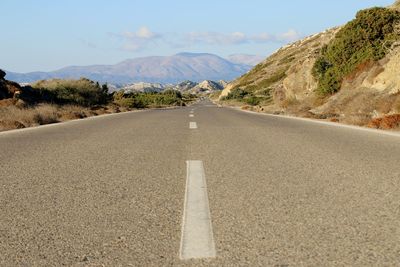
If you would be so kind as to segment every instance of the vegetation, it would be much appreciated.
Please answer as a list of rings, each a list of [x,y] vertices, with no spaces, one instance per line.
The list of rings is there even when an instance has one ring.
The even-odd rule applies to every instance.
[[[78,80],[68,80],[56,79],[39,81],[32,85],[33,90],[31,92],[36,99],[40,99],[41,101],[59,104],[72,104],[84,106],[89,106],[105,104],[108,102],[108,88],[106,84],[101,86],[97,83],[85,78],[82,78]]]
[[[240,88],[233,88],[229,94],[221,99],[226,101],[233,100],[240,101],[252,106],[256,106],[261,104],[263,102],[269,101],[271,100],[270,89],[268,89],[261,91],[262,92],[254,96],[254,92],[249,92],[244,90]]]
[[[0,107],[0,131],[18,128],[22,128],[53,123],[61,122],[66,120],[77,119],[100,114],[107,113],[100,110],[93,111],[87,108],[80,106],[65,105],[61,106],[52,104],[39,104],[34,106],[21,106],[13,105],[2,107]],[[114,111],[109,111],[110,113]]]
[[[161,93],[137,93],[139,92],[131,93],[126,93],[123,91],[116,92],[113,96],[113,103],[119,106],[130,108],[143,108],[152,107],[175,106],[184,106],[185,104],[183,96],[179,91],[173,90],[167,90]],[[186,96],[186,99],[191,98],[188,96]]]
[[[252,69],[247,73],[243,75],[239,78],[240,82],[238,86],[239,87],[243,87],[248,85],[254,82],[253,78],[260,72],[261,72],[266,68],[273,64],[274,62],[275,61],[270,61],[265,63],[263,62],[258,64]]]
[[[371,128],[382,129],[387,129],[385,130],[392,129],[399,129],[400,127],[400,114],[394,114],[390,115],[387,115],[383,117],[379,118],[372,119],[367,126]]]
[[[265,79],[258,83],[258,87],[261,89],[269,88],[271,85],[285,78],[286,77],[286,73],[287,69],[286,68],[279,71],[270,77],[266,79]]]
[[[18,84],[15,87],[18,94],[10,94],[5,98],[0,100],[0,131],[9,129],[22,128],[38,125],[46,124],[104,114],[125,111],[135,108],[143,108],[177,106],[183,106],[187,103],[192,102],[198,98],[190,93],[184,94],[175,90],[166,90],[160,93],[142,93],[138,92],[126,93],[123,91],[116,92],[109,94],[107,84],[101,85],[88,79],[82,78],[78,80],[64,80],[60,79],[44,80],[37,82],[31,86],[20,87]],[[12,82],[6,81],[8,87]]]
[[[238,100],[242,99],[249,94],[247,93],[249,92],[242,90],[244,89],[239,88],[235,88],[231,90],[228,95],[222,98],[222,100]]]
[[[318,79],[319,83],[318,91],[323,95],[335,93],[340,90],[341,84],[344,78],[356,70],[359,65],[382,59],[387,53],[392,45],[399,37],[395,30],[400,21],[400,12],[391,9],[383,8],[372,8],[364,10],[358,12],[355,19],[344,26],[330,43],[321,50],[321,53],[314,66],[313,70],[314,76]]]
[[[260,97],[252,96],[250,96],[244,99],[245,103],[249,104],[247,105],[255,106],[259,105],[263,99]]]

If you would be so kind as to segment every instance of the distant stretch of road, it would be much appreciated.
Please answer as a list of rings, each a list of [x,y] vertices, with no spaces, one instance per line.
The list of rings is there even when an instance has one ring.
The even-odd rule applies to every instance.
[[[166,110],[151,110],[118,114],[0,134],[0,266],[266,266],[397,266],[400,262],[400,137],[361,130],[278,117],[252,114],[228,108],[219,108],[207,100],[189,107]]]

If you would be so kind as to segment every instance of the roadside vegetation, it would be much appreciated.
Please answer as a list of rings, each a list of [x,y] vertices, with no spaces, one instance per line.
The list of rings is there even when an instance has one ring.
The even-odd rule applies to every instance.
[[[5,93],[0,98],[0,131],[4,130],[29,127],[34,126],[53,123],[99,115],[122,112],[135,109],[154,108],[162,108],[174,106],[183,106],[196,100],[196,95],[184,94],[178,91],[169,90],[159,93],[143,93],[139,92],[131,93],[126,93],[122,91],[110,93],[109,94],[107,84],[102,85],[96,82],[83,78],[76,80],[68,80],[58,79],[38,81],[30,86],[21,87],[17,84],[1,78],[0,91]]]
[[[184,104],[191,101],[196,97],[188,94],[183,96],[182,93],[178,91],[174,90],[167,90],[161,93],[139,93],[135,92],[131,93],[126,93],[123,91],[116,92],[113,96],[113,103],[119,106],[129,108],[155,108],[173,106],[184,106]]]
[[[226,96],[219,100],[224,101],[236,103],[243,103],[252,106],[257,106],[262,104],[266,104],[272,101],[271,89],[267,87],[268,88],[262,89],[264,90],[252,91],[244,90],[240,88],[236,88],[232,89],[230,93]]]
[[[399,36],[400,12],[391,9],[375,7],[370,9],[362,10],[357,13],[356,18],[348,23],[341,29],[330,43],[322,48],[320,55],[315,64],[313,70],[313,74],[319,81],[318,90],[322,95],[333,94],[340,90],[342,82],[345,78],[355,72],[359,67],[381,59],[389,52],[393,44],[400,39]]]
[[[98,82],[94,82],[86,78],[82,78],[78,80],[64,80],[60,79],[44,80],[32,84],[32,90],[24,90],[28,94],[27,96],[35,99],[38,101],[58,104],[62,105],[69,104],[84,106],[102,105],[107,104],[110,99],[107,84],[100,85]]]

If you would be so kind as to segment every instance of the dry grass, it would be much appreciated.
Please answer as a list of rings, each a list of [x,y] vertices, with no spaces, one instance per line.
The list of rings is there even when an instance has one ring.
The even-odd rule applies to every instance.
[[[368,127],[372,128],[389,130],[390,129],[399,129],[400,127],[400,114],[394,114],[392,115],[388,115],[380,118],[376,118],[372,120],[368,123]]]
[[[32,108],[19,108],[15,106],[1,107],[0,110],[0,130],[4,130],[18,128],[23,128],[33,126],[58,122],[57,110],[56,106],[50,105],[42,105]]]
[[[342,118],[338,119],[339,122],[342,123],[353,125],[362,126],[366,126],[371,120],[371,116],[367,114],[348,114]]]
[[[286,98],[282,101],[281,101],[280,105],[281,107],[286,109],[287,108],[291,106],[299,105],[300,103],[300,102],[295,96],[291,96],[291,97]]]
[[[112,106],[102,107],[93,110],[76,105],[66,105],[62,106],[46,104],[42,104],[32,107],[26,107],[13,105],[5,106],[0,106],[0,131],[23,128],[66,121],[71,120],[84,118],[103,114],[116,113],[121,111],[120,108]]]

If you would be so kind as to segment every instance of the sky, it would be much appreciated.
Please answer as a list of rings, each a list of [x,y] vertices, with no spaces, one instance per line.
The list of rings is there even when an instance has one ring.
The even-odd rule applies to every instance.
[[[358,10],[369,7],[391,5],[394,0],[204,0],[45,0],[0,0],[1,17],[0,68],[16,72],[49,71],[73,65],[114,64],[126,59],[149,56],[167,56],[181,52],[210,53],[225,57],[234,54],[248,54],[268,56],[281,46],[304,37],[347,22],[353,18]]]

